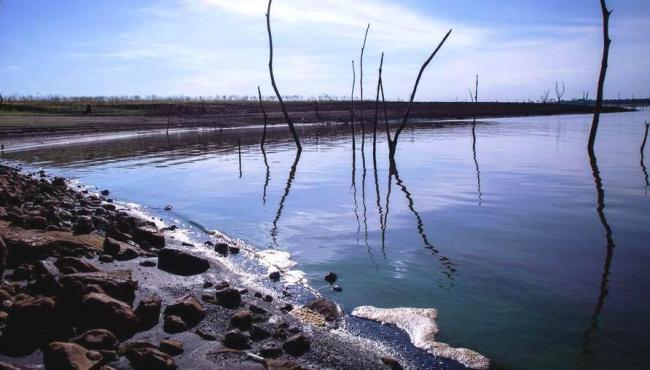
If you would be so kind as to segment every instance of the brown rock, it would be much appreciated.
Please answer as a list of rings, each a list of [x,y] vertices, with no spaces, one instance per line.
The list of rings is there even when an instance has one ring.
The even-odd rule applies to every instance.
[[[241,295],[236,289],[230,288],[224,288],[217,291],[215,296],[219,304],[229,308],[236,308],[240,305],[241,301]]]
[[[305,305],[305,307],[324,316],[327,321],[336,321],[340,315],[339,312],[338,306],[333,302],[324,298],[318,298]]]
[[[86,255],[102,251],[103,237],[94,234],[80,235],[74,235],[70,232],[62,231],[50,231],[28,230],[16,227],[10,227],[6,221],[0,221],[0,236],[4,241],[11,259],[17,264],[24,261],[31,261],[44,259],[51,256],[68,255]]]
[[[42,338],[47,338],[55,331],[56,325],[56,306],[54,300],[44,297],[28,297],[21,300],[17,300],[11,307],[7,321],[7,333],[30,337],[35,340]]]
[[[129,305],[104,294],[98,293],[90,293],[83,298],[82,303],[83,315],[84,313],[83,321],[87,328],[104,328],[111,331],[120,338],[126,338],[132,336],[139,329],[139,320]]]
[[[135,291],[138,287],[138,282],[133,280],[131,271],[125,270],[118,270],[114,271],[103,271],[97,272],[72,274],[63,276],[60,280],[62,284],[72,280],[80,282],[85,286],[91,284],[95,284],[99,286],[109,295],[114,298],[128,303],[132,303],[135,297]]]
[[[82,334],[75,338],[71,341],[82,346],[85,348],[93,350],[113,350],[117,348],[119,342],[113,333],[105,329],[91,329]]]
[[[282,347],[285,352],[295,357],[300,356],[309,351],[310,347],[310,340],[303,334],[296,334],[288,339],[284,342]]]
[[[101,270],[91,263],[76,257],[60,257],[55,264],[60,270],[64,267],[70,267],[79,272],[97,272]]]
[[[131,349],[126,352],[126,356],[135,370],[173,370],[177,368],[174,359],[169,355],[155,348],[138,348],[134,349]]]
[[[102,355],[98,352],[94,351],[90,351],[79,345],[74,343],[52,342],[43,350],[43,361],[46,369],[59,370],[90,370],[99,364],[102,359]]]
[[[180,316],[174,315],[167,315],[164,319],[164,324],[163,328],[165,332],[172,334],[183,332],[188,330],[188,326],[185,322]]]
[[[150,226],[137,226],[132,229],[133,239],[140,245],[144,247],[148,247],[160,249],[165,247],[165,239],[163,234],[157,230],[155,226]]]
[[[226,332],[224,337],[223,344],[227,347],[233,349],[241,350],[246,349],[250,347],[250,340],[248,334],[245,333],[237,329]]]
[[[140,251],[135,247],[123,242],[113,239],[109,237],[106,237],[104,243],[104,253],[114,256],[116,260],[121,261],[125,261],[135,259],[141,255]]]
[[[403,368],[399,363],[398,361],[390,357],[381,357],[381,362],[392,370],[403,370]]]
[[[140,322],[142,328],[150,328],[154,326],[159,322],[159,318],[161,311],[162,299],[157,296],[153,296],[149,297],[146,297],[141,300],[136,309],[135,312]]]
[[[205,311],[201,304],[192,295],[185,295],[166,307],[165,312],[166,315],[176,315],[181,317],[185,323],[192,327],[199,323],[205,316]]]
[[[252,327],[253,317],[251,312],[247,310],[239,310],[232,316],[230,321],[230,325],[236,328],[243,330],[248,330]]]
[[[171,339],[166,339],[161,341],[159,346],[160,350],[172,356],[177,356],[183,353],[184,352],[183,345],[180,341],[175,340]]]

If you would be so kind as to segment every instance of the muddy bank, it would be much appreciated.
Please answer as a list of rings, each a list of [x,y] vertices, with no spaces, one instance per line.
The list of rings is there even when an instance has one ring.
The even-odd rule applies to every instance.
[[[184,237],[174,225],[164,227],[160,222],[114,204],[107,190],[97,194],[82,189],[72,189],[64,178],[49,179],[43,171],[25,176],[14,169],[2,166],[0,170],[0,283],[0,361],[18,368],[44,367],[50,369],[172,369],[179,368],[210,369],[289,369],[312,368],[363,369],[410,368],[416,367],[400,359],[398,354],[373,342],[349,335],[341,328],[345,320],[335,303],[317,297],[301,294],[297,288],[282,284],[283,272],[268,276],[268,270],[260,270],[258,277],[268,283],[260,284],[230,268],[230,261],[247,253],[245,247],[216,233],[200,247]],[[307,300],[302,305],[295,305],[297,295]]]
[[[263,124],[263,118],[258,102],[245,102],[197,103],[177,104],[170,103],[114,104],[105,103],[92,105],[91,113],[85,114],[86,104],[76,106],[72,104],[57,105],[44,103],[38,104],[17,103],[5,104],[0,115],[0,140],[12,137],[21,136],[93,133],[102,132],[164,130],[168,128],[229,128]],[[581,104],[498,103],[494,102],[476,103],[443,103],[422,102],[414,104],[411,114],[412,119],[428,120],[505,117],[574,114],[593,114],[593,107]],[[325,102],[288,102],[287,108],[291,117],[296,123],[327,122],[349,123],[350,119],[351,103],[343,101]],[[375,102],[365,101],[363,103],[355,102],[356,122],[360,124],[363,110],[366,121],[372,118],[375,107]],[[386,115],[389,120],[401,119],[406,107],[406,102],[387,102]],[[277,103],[265,102],[270,124],[283,124],[285,120]],[[628,111],[624,108],[610,106],[602,108],[605,113]]]

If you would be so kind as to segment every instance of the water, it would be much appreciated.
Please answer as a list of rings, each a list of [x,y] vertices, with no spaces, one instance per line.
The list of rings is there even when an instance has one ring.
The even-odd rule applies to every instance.
[[[397,174],[389,172],[385,134],[379,132],[375,170],[370,136],[365,141],[365,156],[360,152],[361,136],[357,137],[354,165],[349,127],[323,126],[302,129],[304,151],[297,162],[292,142],[284,130],[273,131],[266,146],[266,165],[257,133],[216,131],[155,136],[36,149],[6,154],[7,158],[20,160],[110,191],[120,201],[137,202],[159,213],[166,204],[174,205],[173,217],[225,232],[262,249],[273,248],[289,251],[314,287],[338,301],[348,312],[358,305],[430,307],[439,308],[440,341],[477,350],[491,358],[496,369],[649,369],[650,359],[650,200],[639,152],[647,112],[603,115],[597,146],[597,167],[603,186],[597,188],[586,148],[590,116],[495,119],[477,123],[473,143],[472,122],[420,125],[404,132],[398,148]],[[321,278],[329,271],[337,272],[343,292],[333,293]],[[237,139],[242,141],[240,167]],[[599,189],[603,207],[599,213]]]

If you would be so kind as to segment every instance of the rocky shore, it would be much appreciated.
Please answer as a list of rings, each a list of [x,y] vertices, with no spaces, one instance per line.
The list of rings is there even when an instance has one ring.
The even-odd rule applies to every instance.
[[[0,369],[23,369],[43,366],[47,369],[292,369],[399,369],[410,365],[396,361],[395,355],[337,329],[342,323],[341,311],[335,303],[316,296],[302,307],[295,306],[288,289],[271,291],[253,285],[243,276],[228,268],[226,261],[241,251],[237,245],[217,236],[200,247],[174,237],[175,224],[165,227],[114,203],[108,190],[97,193],[73,187],[63,178],[50,178],[42,171],[26,175],[13,168],[0,165]],[[274,273],[265,278],[271,284],[282,277]],[[206,258],[203,250],[208,250],[220,258]]]

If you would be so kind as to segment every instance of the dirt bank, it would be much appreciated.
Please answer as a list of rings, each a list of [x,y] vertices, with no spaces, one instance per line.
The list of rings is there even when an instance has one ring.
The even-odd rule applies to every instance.
[[[132,130],[147,131],[174,128],[216,127],[220,128],[258,125],[264,122],[258,102],[222,102],[218,103],[156,104],[152,103],[124,104],[93,103],[90,113],[84,113],[86,105],[39,103],[5,103],[0,114],[0,140],[14,136],[109,132]],[[499,117],[553,115],[593,113],[593,107],[588,105],[568,104],[508,103],[415,103],[410,118],[428,120]],[[297,123],[322,122],[326,121],[348,123],[351,117],[351,103],[342,101],[323,102],[288,102],[288,109],[291,119]],[[371,122],[374,118],[375,102],[366,101],[362,103],[355,103],[355,122]],[[406,108],[405,102],[386,102],[387,119],[392,120],[401,118]],[[270,124],[283,124],[285,120],[277,103],[267,101],[266,106]],[[621,112],[627,109],[616,107],[605,107],[603,112]],[[383,121],[383,107],[380,116]]]

